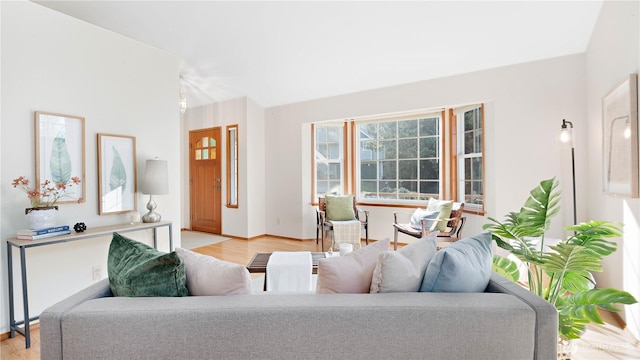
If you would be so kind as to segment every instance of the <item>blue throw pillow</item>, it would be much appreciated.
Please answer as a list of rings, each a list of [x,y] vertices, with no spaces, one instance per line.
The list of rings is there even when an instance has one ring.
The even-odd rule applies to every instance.
[[[491,272],[492,258],[491,237],[490,233],[485,233],[457,241],[437,252],[427,267],[420,290],[422,292],[483,292],[488,284]]]

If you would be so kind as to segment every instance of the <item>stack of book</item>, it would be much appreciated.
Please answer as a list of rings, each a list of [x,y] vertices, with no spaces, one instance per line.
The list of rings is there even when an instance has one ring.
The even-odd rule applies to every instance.
[[[64,225],[62,226],[58,226],[47,228],[35,230],[19,230],[17,233],[17,239],[24,240],[34,240],[57,236],[71,233],[68,225]]]

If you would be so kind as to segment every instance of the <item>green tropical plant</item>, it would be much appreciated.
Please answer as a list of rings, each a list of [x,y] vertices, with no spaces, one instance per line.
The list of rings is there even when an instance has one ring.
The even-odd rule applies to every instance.
[[[621,224],[603,221],[591,221],[564,228],[574,233],[566,239],[550,246],[545,245],[545,232],[550,228],[551,220],[560,210],[560,193],[557,180],[553,178],[541,181],[531,192],[520,212],[509,212],[502,222],[490,217],[491,223],[483,225],[483,229],[491,232],[493,239],[499,247],[506,250],[522,262],[527,270],[527,283],[529,290],[553,304],[558,309],[559,319],[559,334],[566,339],[577,339],[584,333],[587,324],[591,322],[602,324],[603,320],[598,312],[598,308],[610,311],[620,311],[613,304],[632,304],[637,302],[635,298],[627,292],[611,288],[596,289],[592,271],[602,271],[601,260],[616,251],[617,243],[608,239],[621,236]],[[496,255],[494,259],[493,270],[516,282],[519,278],[518,264],[510,259]]]

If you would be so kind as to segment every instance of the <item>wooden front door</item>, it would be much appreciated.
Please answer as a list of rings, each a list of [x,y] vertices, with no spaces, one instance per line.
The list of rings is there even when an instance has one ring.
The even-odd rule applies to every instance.
[[[190,167],[190,200],[191,230],[217,234],[221,234],[221,194],[222,190],[221,173],[221,163],[222,149],[220,139],[221,132],[220,127],[189,131]]]

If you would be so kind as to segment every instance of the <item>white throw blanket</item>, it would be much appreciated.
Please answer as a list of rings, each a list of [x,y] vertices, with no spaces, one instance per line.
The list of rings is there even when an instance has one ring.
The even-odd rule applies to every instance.
[[[312,257],[311,252],[307,251],[301,252],[273,252],[268,261],[266,275],[267,287],[267,291],[305,292],[312,290]]]
[[[334,250],[339,250],[339,243],[349,243],[353,244],[353,249],[356,250],[361,247],[361,222],[358,220],[351,220],[347,221],[331,221],[333,225],[333,246],[332,244]]]

